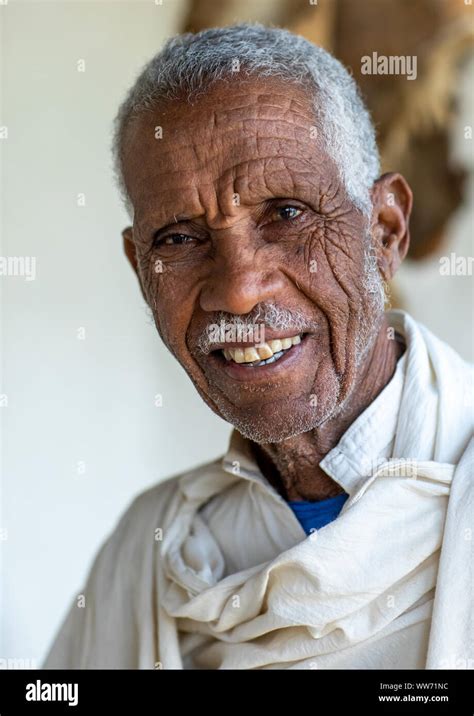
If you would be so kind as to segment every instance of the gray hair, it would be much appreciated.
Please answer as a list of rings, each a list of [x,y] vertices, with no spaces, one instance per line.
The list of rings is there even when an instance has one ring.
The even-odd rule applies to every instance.
[[[380,173],[380,163],[373,124],[353,78],[341,63],[324,50],[305,39],[286,30],[245,23],[227,27],[209,29],[195,34],[187,33],[171,38],[143,69],[121,105],[115,120],[113,150],[116,178],[128,211],[133,217],[133,210],[123,176],[124,135],[129,122],[145,111],[152,109],[161,101],[185,96],[188,101],[217,81],[235,77],[236,67],[241,76],[273,77],[302,86],[309,91],[324,148],[335,163],[346,191],[356,207],[368,218],[371,208],[370,189]]]

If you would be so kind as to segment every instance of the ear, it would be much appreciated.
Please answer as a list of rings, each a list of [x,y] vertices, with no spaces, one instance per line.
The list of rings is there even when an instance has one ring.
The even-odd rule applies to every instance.
[[[133,237],[133,227],[127,227],[122,231],[123,243],[124,252],[137,277],[143,297],[146,300],[141,281],[138,269],[138,265],[136,253],[136,248]]]
[[[412,207],[413,199],[412,191],[403,176],[397,173],[385,173],[374,184],[371,191],[373,206],[371,218],[371,233],[375,244],[379,269],[384,279],[388,281],[393,277],[407,253],[410,239],[409,230],[409,219]]]
[[[127,227],[122,231],[123,243],[124,252],[134,271],[138,274],[137,265],[136,252],[135,245],[133,239],[133,227]]]

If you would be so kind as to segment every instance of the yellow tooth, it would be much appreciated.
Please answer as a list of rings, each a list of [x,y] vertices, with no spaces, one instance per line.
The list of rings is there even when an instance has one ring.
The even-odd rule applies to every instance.
[[[243,363],[245,360],[245,355],[243,350],[239,348],[231,350],[230,351],[231,355],[234,361],[238,363]]]
[[[301,339],[299,335],[292,338],[292,345],[296,345],[300,343],[301,341]]]
[[[282,350],[282,344],[281,340],[277,339],[268,342],[269,347],[270,347],[274,354]]]
[[[230,360],[232,356],[228,350],[224,349],[223,353],[224,353],[225,358],[228,360]]]
[[[251,348],[245,348],[244,353],[246,363],[247,362],[259,361],[260,359],[259,355],[257,351],[254,347],[249,347]]]
[[[260,360],[265,360],[273,356],[273,352],[268,343],[264,343],[256,348],[258,352]]]
[[[283,349],[287,349],[291,347],[292,343],[292,339],[290,338],[283,338],[285,339],[281,339],[281,344]]]

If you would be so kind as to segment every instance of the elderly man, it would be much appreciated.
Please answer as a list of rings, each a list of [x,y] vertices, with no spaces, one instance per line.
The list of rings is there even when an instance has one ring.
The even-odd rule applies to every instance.
[[[74,603],[45,663],[49,667],[106,668],[384,668],[464,668],[472,665],[472,426],[472,369],[447,346],[403,312],[385,312],[385,287],[407,253],[412,192],[398,173],[380,174],[373,126],[349,73],[327,52],[286,31],[247,24],[175,37],[144,68],[120,109],[116,123],[115,154],[124,196],[133,216],[133,226],[124,231],[125,249],[164,343],[180,363],[209,407],[235,427],[228,454],[222,459],[161,483],[135,500],[97,556],[84,590],[85,608]]]

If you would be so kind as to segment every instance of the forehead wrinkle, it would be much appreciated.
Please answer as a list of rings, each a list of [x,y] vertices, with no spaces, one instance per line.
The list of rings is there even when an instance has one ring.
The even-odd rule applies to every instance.
[[[307,146],[310,139],[309,128],[313,126],[316,119],[313,107],[313,100],[302,86],[294,83],[289,87],[278,78],[252,78],[250,82],[239,82],[237,77],[231,87],[229,82],[219,83],[208,89],[201,98],[191,104],[181,99],[166,101],[157,112],[149,113],[132,124],[128,147],[142,145],[144,150],[154,154],[158,147],[163,161],[168,164],[166,171],[156,173],[170,175],[187,170],[177,167],[178,160],[182,163],[182,154],[189,151],[201,170],[206,169],[208,164],[220,160],[220,155],[227,153],[235,154],[237,150],[241,151],[243,142],[251,142],[256,135],[255,144],[261,143],[261,150],[265,153],[265,142],[279,138],[285,142],[293,141]],[[163,139],[157,143],[154,130],[157,123],[163,126]],[[139,175],[142,162],[138,160],[135,165]],[[198,134],[202,134],[200,145],[195,141]],[[281,152],[283,146],[279,145],[275,150]],[[209,111],[205,108],[213,104],[214,108]]]
[[[220,147],[223,153],[238,151],[248,145],[259,148],[259,143],[269,142],[275,145],[272,150],[275,155],[280,151],[278,147],[283,147],[287,144],[296,146],[297,151],[303,155],[308,154],[308,148],[322,150],[317,140],[310,138],[310,127],[300,128],[291,123],[281,119],[258,121],[247,119],[239,123],[237,128],[228,127],[226,131],[217,136],[213,136],[209,141],[215,147]]]
[[[306,164],[309,172],[317,172],[316,156],[308,157],[308,151],[303,151],[300,142],[293,137],[275,138],[275,136],[249,135],[236,140],[235,135],[231,133],[232,143],[225,143],[221,138],[218,145],[216,141],[211,149],[207,144],[201,147],[202,159],[190,169],[189,164],[181,149],[178,153],[181,158],[177,159],[177,147],[172,150],[161,146],[162,155],[157,157],[156,166],[152,175],[146,174],[146,167],[143,168],[142,177],[136,176],[134,195],[149,195],[149,185],[173,184],[174,190],[186,191],[195,183],[198,173],[200,185],[211,184],[230,171],[240,175],[244,172],[243,167],[252,170],[254,165],[264,162],[264,170],[268,171],[270,162],[288,163],[281,168],[290,173],[300,172]],[[195,145],[188,144],[196,160]],[[181,166],[177,166],[178,161],[182,162]]]
[[[250,199],[250,194],[254,193],[254,199],[278,196],[290,195],[296,190],[300,193],[306,194],[309,199],[313,194],[315,190],[319,190],[324,178],[318,167],[306,160],[300,161],[291,156],[266,156],[240,162],[230,169],[234,174],[234,182],[235,192],[245,199]],[[289,166],[296,162],[296,167]]]
[[[313,117],[312,101],[303,88],[295,84],[291,85],[291,94],[289,94],[287,83],[285,83],[285,93],[269,88],[270,84],[276,84],[282,87],[282,80],[261,79],[253,80],[254,91],[247,91],[243,85],[243,90],[237,85],[231,93],[225,87],[225,106],[221,109],[215,109],[215,116],[217,121],[227,123],[229,113],[246,113],[250,110],[255,113],[261,112],[266,115],[268,109],[272,117],[276,112],[285,114],[291,112],[294,116],[309,119]],[[213,95],[218,97],[222,92],[222,87],[215,86],[210,88],[206,94],[208,98]],[[256,86],[260,83],[265,83],[265,91],[255,91]]]
[[[235,95],[225,95],[225,104],[208,112],[202,112],[202,100],[190,106],[182,102],[175,105],[175,112],[163,112],[164,138],[171,137],[174,149],[184,149],[188,144],[187,134],[193,142],[196,132],[196,126],[213,143],[218,140],[216,133],[224,137],[228,135],[235,136],[235,132],[241,129],[248,135],[249,130],[258,131],[260,123],[274,132],[275,127],[280,130],[282,135],[286,135],[288,130],[297,140],[308,138],[308,128],[314,126],[315,118],[313,110],[305,96],[301,102],[296,98],[281,94],[271,94],[265,93],[251,96],[242,95],[243,102],[235,106],[228,107],[236,99]],[[204,96],[204,101],[208,100],[217,93],[210,90]],[[296,137],[295,133],[299,130],[300,134]],[[185,142],[179,141],[184,136]],[[166,128],[167,123],[171,128]]]
[[[149,150],[158,149],[157,164],[167,165],[161,172],[159,167],[152,179],[146,176],[140,181],[138,176],[138,192],[142,190],[142,184],[158,180],[162,174],[168,182],[178,175],[180,180],[189,175],[191,181],[196,171],[205,173],[207,169],[220,171],[220,166],[227,164],[227,157],[241,156],[245,152],[264,154],[270,152],[274,154],[283,154],[289,145],[292,154],[300,154],[304,158],[309,153],[303,150],[302,143],[307,149],[310,138],[307,125],[296,126],[294,122],[283,118],[249,119],[248,112],[246,117],[239,122],[237,127],[231,127],[228,122],[222,130],[205,131],[206,136],[198,143],[195,138],[199,132],[194,131],[192,137],[189,133],[189,117],[186,126],[182,132],[175,126],[172,133],[173,143],[166,141],[167,131],[163,132],[165,139],[157,145],[154,138]],[[177,186],[182,186],[184,182],[180,181]],[[191,169],[186,168],[190,164],[194,167]],[[311,141],[314,149],[315,142]]]
[[[230,109],[219,110],[215,110],[216,117],[214,122],[215,128],[211,131],[220,130],[228,131],[229,127],[242,126],[248,123],[275,123],[279,122],[289,125],[294,128],[307,129],[308,125],[314,124],[314,118],[303,114],[297,114],[291,109],[287,109],[283,112],[281,107],[270,105],[254,105],[236,110]]]
[[[219,164],[226,155],[240,154],[244,151],[265,151],[265,142],[273,144],[272,151],[276,155],[284,150],[285,144],[296,145],[296,152],[306,157],[309,147],[321,151],[319,144],[310,138],[309,127],[297,127],[291,122],[282,119],[254,120],[248,118],[239,122],[235,127],[227,125],[225,129],[210,133],[196,141],[197,129],[191,134],[189,128],[177,134],[182,138],[180,142],[174,132],[173,140],[164,141],[158,146],[151,144],[150,151],[156,148],[157,162],[168,165],[164,173],[169,175],[175,173],[192,172],[196,170],[204,170],[214,163]],[[186,169],[190,162],[193,162],[193,169]],[[261,144],[264,150],[259,150]]]

